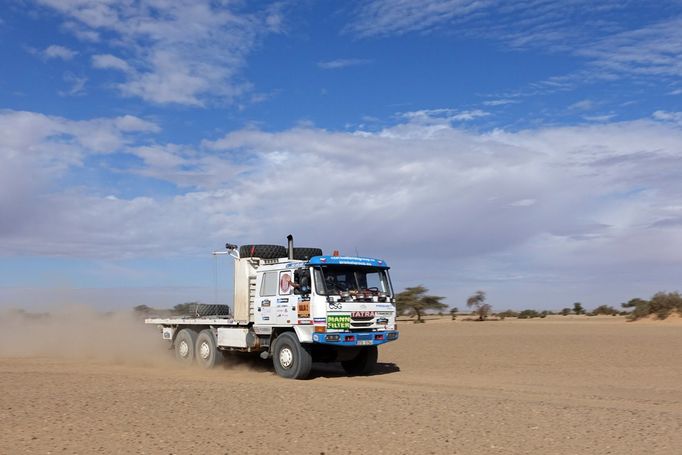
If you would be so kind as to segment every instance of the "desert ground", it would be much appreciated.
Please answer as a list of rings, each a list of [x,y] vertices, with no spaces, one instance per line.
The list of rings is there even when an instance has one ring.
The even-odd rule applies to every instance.
[[[618,317],[576,318],[553,317],[541,320],[510,320],[480,323],[439,319],[422,324],[402,323],[400,341],[381,347],[377,374],[366,377],[345,377],[339,365],[317,365],[311,380],[295,381],[277,377],[269,363],[256,358],[236,357],[217,370],[182,369],[170,361],[168,351],[154,341],[158,335],[150,326],[138,338],[121,334],[107,336],[105,327],[64,341],[59,333],[44,329],[42,344],[29,346],[39,334],[5,329],[0,356],[0,452],[4,454],[41,453],[239,454],[243,453],[544,454],[682,454],[682,325],[678,323],[628,323]]]

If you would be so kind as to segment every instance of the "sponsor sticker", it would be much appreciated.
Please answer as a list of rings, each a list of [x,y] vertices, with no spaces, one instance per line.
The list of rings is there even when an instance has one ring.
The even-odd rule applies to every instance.
[[[327,329],[350,329],[350,324],[351,318],[349,314],[344,315],[327,315]]]
[[[270,300],[264,300],[261,302],[261,306],[264,307],[270,307],[271,303]]]
[[[351,317],[354,318],[365,318],[372,317],[376,316],[374,311],[354,311],[352,312],[351,313]]]
[[[324,323],[326,322],[326,318],[315,318],[312,320],[316,323]]]
[[[357,343],[357,345],[372,345],[373,343],[373,341],[371,340],[358,340]]]
[[[386,318],[378,318],[377,317],[376,324],[383,325],[381,324],[385,325],[388,324],[389,320]]]
[[[299,318],[309,318],[310,316],[310,301],[302,301],[298,303],[297,307],[297,313]]]
[[[330,302],[329,305],[329,309],[332,310],[340,310],[343,308],[343,304],[340,302]]]
[[[299,319],[298,322],[299,325],[311,325],[313,322],[309,319]]]
[[[289,298],[278,298],[277,301],[277,303],[287,303],[289,302]]]

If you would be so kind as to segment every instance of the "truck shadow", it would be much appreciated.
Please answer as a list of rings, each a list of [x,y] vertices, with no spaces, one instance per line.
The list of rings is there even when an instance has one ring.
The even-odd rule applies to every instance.
[[[264,360],[257,356],[251,354],[233,353],[228,353],[219,368],[229,369],[236,368],[247,368],[259,372],[267,372],[275,374],[275,372],[272,360]],[[349,377],[339,362],[320,363],[316,362],[313,366],[309,379],[324,378]],[[378,362],[373,372],[365,376],[379,376],[399,372],[400,368],[395,363],[383,362]]]
[[[314,363],[309,379],[314,379],[322,377],[325,378],[350,377],[343,369],[339,362],[332,362],[330,363]],[[400,368],[394,363],[382,362],[378,362],[373,372],[364,376],[378,376],[395,373],[400,371]]]

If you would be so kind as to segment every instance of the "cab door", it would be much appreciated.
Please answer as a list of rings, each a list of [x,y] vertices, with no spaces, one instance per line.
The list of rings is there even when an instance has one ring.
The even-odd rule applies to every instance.
[[[259,273],[256,285],[258,293],[255,300],[256,304],[255,313],[255,323],[259,325],[271,325],[275,324],[275,310],[277,298],[278,276],[278,271],[272,271]]]
[[[277,276],[277,298],[275,304],[275,310],[274,320],[276,325],[287,325],[296,324],[296,311],[298,298],[294,293],[294,278],[292,270],[280,270]]]

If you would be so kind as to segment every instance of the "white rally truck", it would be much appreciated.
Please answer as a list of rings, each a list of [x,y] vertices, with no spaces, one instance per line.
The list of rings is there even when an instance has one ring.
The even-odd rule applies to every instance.
[[[353,375],[370,374],[376,366],[378,353],[377,346],[398,339],[395,300],[388,272],[389,268],[384,260],[364,257],[326,256],[318,248],[294,248],[292,236],[288,236],[288,247],[276,245],[226,245],[229,255],[234,258],[234,290],[233,311],[226,305],[199,305],[193,316],[145,319],[145,323],[159,326],[164,339],[170,342],[178,360],[188,364],[196,363],[206,368],[214,367],[230,351],[259,352],[262,358],[272,357],[276,374],[286,378],[307,378],[314,362],[340,362],[347,373]]]

